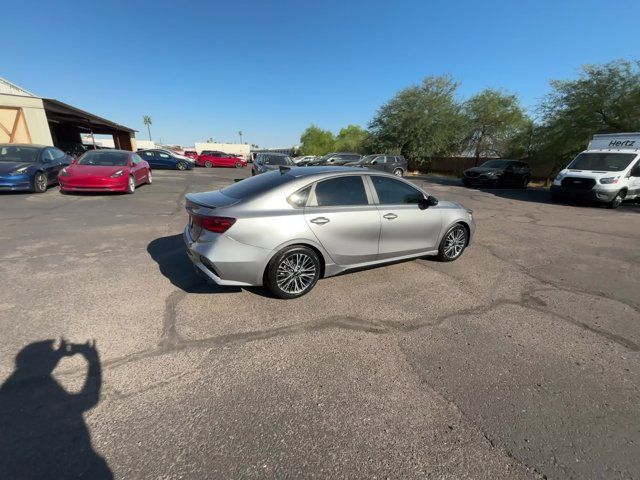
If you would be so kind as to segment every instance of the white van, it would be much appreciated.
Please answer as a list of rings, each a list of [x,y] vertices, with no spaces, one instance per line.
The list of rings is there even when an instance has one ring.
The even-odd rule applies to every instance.
[[[621,133],[619,134],[602,134],[594,135],[588,146],[587,150],[577,155],[571,163],[557,175],[551,187],[552,200],[573,199],[590,200],[605,204],[610,208],[616,208],[625,200],[640,199],[640,133]]]

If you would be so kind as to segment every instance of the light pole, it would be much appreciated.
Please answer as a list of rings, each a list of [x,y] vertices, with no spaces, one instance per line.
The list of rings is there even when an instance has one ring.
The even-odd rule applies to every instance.
[[[241,131],[238,132],[240,139],[240,144],[242,144],[242,140],[243,132]]]

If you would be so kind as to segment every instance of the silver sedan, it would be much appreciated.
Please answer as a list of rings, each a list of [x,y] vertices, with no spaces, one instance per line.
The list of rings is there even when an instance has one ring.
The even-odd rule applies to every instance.
[[[190,258],[198,269],[219,285],[244,286],[267,286],[277,297],[296,298],[309,292],[320,278],[332,276],[348,270],[424,256],[436,256],[442,261],[451,261],[459,258],[472,239],[475,229],[472,212],[456,203],[438,200],[409,182],[390,174],[347,167],[314,167],[298,168],[282,167],[278,170],[243,180],[220,190],[187,195],[188,224],[184,231],[184,238]]]

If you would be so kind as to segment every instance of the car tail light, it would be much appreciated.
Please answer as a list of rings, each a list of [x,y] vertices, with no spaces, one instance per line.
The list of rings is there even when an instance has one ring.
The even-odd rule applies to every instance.
[[[226,217],[210,216],[206,216],[192,215],[193,223],[198,226],[206,230],[211,231],[215,233],[224,233],[236,222],[235,218]]]

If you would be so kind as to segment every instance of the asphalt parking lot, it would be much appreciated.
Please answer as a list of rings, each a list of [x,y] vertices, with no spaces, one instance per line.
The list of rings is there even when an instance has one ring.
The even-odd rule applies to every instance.
[[[478,227],[475,242],[457,262],[411,261],[321,280],[311,293],[294,301],[277,300],[261,289],[222,288],[204,283],[194,272],[182,247],[181,232],[187,219],[182,204],[185,193],[219,188],[250,172],[246,169],[199,169],[189,172],[155,171],[153,185],[140,187],[134,195],[61,195],[56,187],[44,194],[1,194],[0,385],[0,478],[28,477],[49,471],[59,478],[89,471],[85,478],[135,478],[580,478],[640,478],[640,205],[626,205],[617,210],[552,204],[544,190],[468,190],[444,178],[429,177],[413,179],[438,198],[458,201],[473,209]],[[64,356],[57,365],[36,352],[39,342],[62,337],[75,344],[95,339],[99,361],[88,354],[91,376],[81,355]]]

